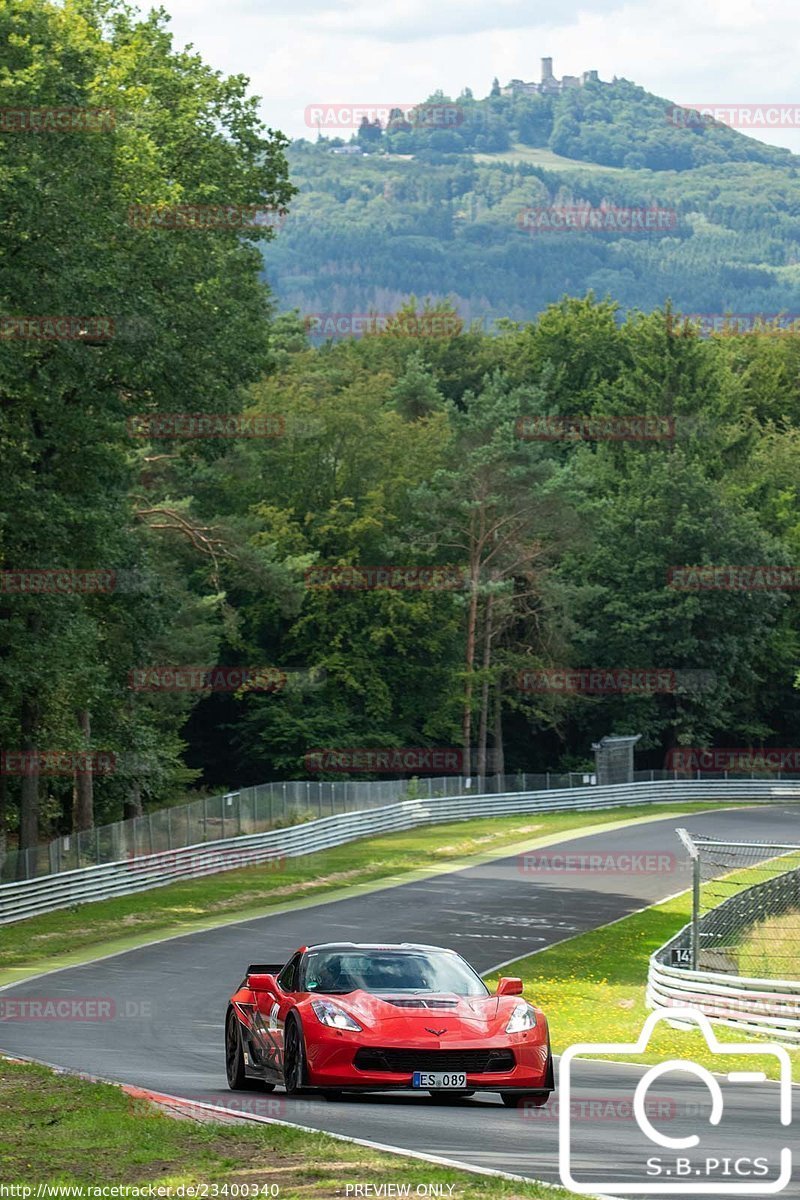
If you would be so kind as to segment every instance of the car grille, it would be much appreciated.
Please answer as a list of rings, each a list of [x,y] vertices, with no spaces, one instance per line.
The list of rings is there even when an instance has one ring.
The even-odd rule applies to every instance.
[[[515,1063],[514,1053],[510,1049],[421,1050],[398,1048],[362,1048],[356,1052],[354,1064],[357,1069],[376,1072],[410,1073],[414,1071],[440,1071],[453,1072],[462,1071],[471,1074],[506,1072],[514,1069]]]

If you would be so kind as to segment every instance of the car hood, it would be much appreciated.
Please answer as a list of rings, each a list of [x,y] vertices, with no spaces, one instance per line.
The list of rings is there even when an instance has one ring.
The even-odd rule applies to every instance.
[[[453,994],[422,994],[414,996],[403,995],[375,994],[359,990],[343,995],[331,995],[326,998],[354,1016],[363,1027],[401,1028],[409,1032],[437,1031],[435,1035],[444,1038],[453,1032],[477,1037],[504,1031],[514,1009],[523,999],[519,996],[464,997]]]

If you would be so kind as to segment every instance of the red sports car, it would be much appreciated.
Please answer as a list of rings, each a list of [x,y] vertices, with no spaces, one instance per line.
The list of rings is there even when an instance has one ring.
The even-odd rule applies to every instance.
[[[225,1040],[227,1078],[231,1089],[283,1086],[289,1095],[316,1089],[332,1100],[345,1091],[424,1090],[436,1099],[490,1091],[499,1092],[505,1104],[545,1104],[555,1085],[547,1021],[542,1012],[521,998],[522,980],[507,977],[500,979],[496,994],[491,994],[475,971],[454,951],[431,946],[333,943],[300,948],[285,964],[252,964],[227,1008]]]

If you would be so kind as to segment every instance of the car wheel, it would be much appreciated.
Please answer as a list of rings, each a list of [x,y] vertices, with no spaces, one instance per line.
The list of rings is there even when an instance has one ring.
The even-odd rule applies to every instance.
[[[307,1072],[306,1068],[305,1053],[302,1031],[296,1017],[290,1017],[286,1022],[284,1032],[284,1051],[283,1062],[284,1086],[287,1095],[298,1095],[305,1089]]]
[[[542,1107],[547,1104],[550,1098],[550,1093],[502,1092],[501,1097],[504,1105],[508,1107],[533,1107],[537,1108]]]
[[[226,1073],[229,1089],[234,1090],[259,1090],[269,1092],[273,1091],[275,1085],[246,1077],[244,1057],[240,1026],[234,1010],[230,1007],[226,1019],[225,1042]]]
[[[226,1019],[225,1038],[225,1049],[226,1071],[228,1085],[231,1090],[243,1090],[248,1088],[250,1082],[246,1077],[242,1043],[238,1020],[233,1009],[229,1008]]]
[[[474,1091],[464,1091],[456,1092],[435,1090],[429,1092],[430,1099],[433,1103],[443,1105],[450,1103],[455,1103],[475,1095]]]

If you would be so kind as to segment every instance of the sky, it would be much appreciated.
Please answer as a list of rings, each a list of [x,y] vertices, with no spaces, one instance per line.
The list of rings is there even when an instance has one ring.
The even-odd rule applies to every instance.
[[[209,64],[226,72],[249,75],[253,92],[263,98],[262,115],[269,125],[293,137],[316,137],[316,128],[306,122],[306,109],[313,105],[412,105],[439,89],[454,97],[466,86],[479,98],[487,94],[493,78],[539,80],[541,56],[551,56],[556,76],[597,69],[602,80],[623,77],[679,104],[769,106],[782,126],[753,134],[761,140],[800,152],[800,88],[796,85],[800,8],[795,0],[679,0],[618,3],[613,0],[562,0],[551,9],[525,0],[297,0],[161,0],[171,16],[176,45],[191,42]],[[783,105],[788,116],[775,115],[775,105]]]

